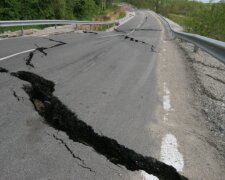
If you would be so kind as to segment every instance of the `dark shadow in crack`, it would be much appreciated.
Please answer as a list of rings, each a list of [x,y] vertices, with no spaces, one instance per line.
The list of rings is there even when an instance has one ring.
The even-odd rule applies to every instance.
[[[86,124],[86,123],[79,119],[77,115],[66,107],[58,98],[53,95],[54,87],[54,83],[39,76],[35,74],[28,72],[20,71],[15,73],[11,73],[11,75],[28,82],[32,84],[24,86],[23,88],[28,95],[29,95],[30,99],[38,113],[43,117],[48,124],[58,130],[64,131],[73,141],[78,142],[91,147],[98,153],[104,156],[111,162],[117,165],[124,165],[127,169],[132,171],[143,170],[148,173],[156,176],[160,179],[165,180],[183,180],[187,178],[179,174],[174,167],[170,166],[151,157],[146,157],[120,144],[115,140],[102,135],[97,134],[92,127]]]
[[[33,68],[35,67],[32,62],[33,56],[34,58],[34,53],[38,51],[44,55],[45,56],[47,56],[47,52],[46,54],[45,50],[50,49],[61,46],[67,44],[67,43],[60,41],[52,39],[44,38],[47,39],[50,41],[56,42],[59,43],[49,47],[39,47],[36,43],[35,45],[37,48],[33,51],[29,53],[28,57],[25,58],[26,65],[31,67]]]
[[[139,28],[135,29],[135,31],[163,31],[160,29],[146,28]],[[127,29],[123,30],[117,29],[113,29],[117,32],[123,32],[124,33],[132,31],[134,29]]]
[[[163,31],[161,29],[157,29],[149,28],[138,28],[140,29],[136,29],[136,31]]]
[[[8,70],[4,68],[0,67],[0,73],[8,73]]]
[[[50,135],[49,133],[48,135],[53,137],[57,142],[58,140],[61,144],[65,145],[64,146],[67,150],[72,156],[75,160],[76,159],[82,163],[83,164],[77,163],[80,167],[81,167],[88,170],[96,175],[96,172],[89,167],[85,164],[84,160],[74,154],[74,153],[66,143],[65,141],[64,143],[64,140],[58,137],[54,134]]]
[[[114,27],[114,31],[117,32],[127,33],[126,30],[122,30],[115,28]]]
[[[62,41],[57,40],[50,38],[44,38],[47,39],[50,41],[56,42],[60,44],[68,44]]]
[[[36,44],[37,47],[35,51],[38,51],[46,56],[47,56],[47,53],[44,51],[50,48],[42,47],[38,47]]]
[[[13,89],[13,95],[19,102],[20,100],[20,98],[19,97]]]
[[[65,42],[56,40],[50,38],[47,40],[59,43],[48,48],[49,49],[57,47],[68,44],[66,43]]]
[[[30,52],[27,58],[25,58],[26,65],[31,67],[34,68],[34,66],[31,62],[34,55],[34,52]]]
[[[137,43],[141,43],[147,45],[151,45],[149,43],[142,41],[138,39],[136,39],[127,35],[126,36],[125,34],[124,39],[130,39],[128,40],[133,41]]]
[[[97,32],[89,31],[84,30],[83,33],[88,33],[97,35],[98,33]]]

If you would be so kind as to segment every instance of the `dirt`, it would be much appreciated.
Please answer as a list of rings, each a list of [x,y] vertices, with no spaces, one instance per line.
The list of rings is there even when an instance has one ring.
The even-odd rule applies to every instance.
[[[184,51],[187,61],[186,60],[187,70],[192,78],[192,87],[197,101],[196,102],[197,105],[200,106],[200,110],[210,132],[210,138],[208,139],[209,143],[213,145],[223,157],[225,161],[225,157],[225,106],[225,65],[221,63],[217,60],[206,53],[200,50],[196,53],[193,52],[193,46],[187,43],[179,42],[179,47]]]

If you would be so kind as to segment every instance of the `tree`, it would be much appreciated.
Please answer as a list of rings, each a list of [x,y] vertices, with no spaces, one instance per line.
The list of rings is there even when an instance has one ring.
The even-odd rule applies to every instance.
[[[85,19],[89,18],[97,13],[97,7],[94,0],[76,0],[74,4],[73,12],[75,17],[76,17],[80,19]]]

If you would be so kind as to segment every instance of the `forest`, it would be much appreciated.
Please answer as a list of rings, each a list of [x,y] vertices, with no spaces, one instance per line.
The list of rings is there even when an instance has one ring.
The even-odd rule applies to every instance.
[[[139,8],[148,8],[169,18],[176,22],[184,27],[185,31],[195,33],[215,39],[225,41],[225,0],[222,0],[218,3],[207,3],[203,3],[198,1],[182,0],[124,0],[127,2]]]
[[[150,9],[167,17],[171,19],[184,27],[185,31],[198,34],[220,40],[225,41],[225,0],[222,0],[218,3],[203,3],[198,1],[182,0],[123,0],[123,2],[127,2],[139,8],[145,8]],[[92,20],[101,15],[104,14],[105,10],[109,9],[113,7],[113,2],[120,2],[117,0],[0,0],[0,20],[21,20],[44,19],[66,19],[73,20],[71,19],[84,20]]]
[[[21,20],[44,19],[72,19],[89,20],[102,13],[106,9],[112,7],[112,0],[0,0],[0,20]]]

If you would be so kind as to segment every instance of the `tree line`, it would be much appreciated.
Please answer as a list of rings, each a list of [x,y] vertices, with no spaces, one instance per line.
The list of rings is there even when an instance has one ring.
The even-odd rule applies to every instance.
[[[113,0],[0,0],[0,20],[21,20],[44,19],[80,19],[84,20],[86,19],[90,19],[98,15],[106,9],[112,7]]]
[[[184,27],[187,32],[196,33],[205,36],[220,40],[225,41],[225,0],[222,0],[218,3],[208,3],[206,4],[198,1],[182,0],[125,0],[125,2],[131,3],[137,7],[142,8],[149,8],[175,21]]]

